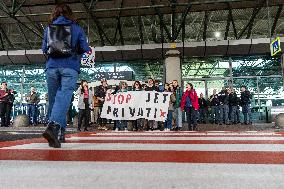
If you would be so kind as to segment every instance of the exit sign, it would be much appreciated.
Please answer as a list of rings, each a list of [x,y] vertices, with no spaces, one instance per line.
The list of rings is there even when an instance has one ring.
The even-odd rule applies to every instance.
[[[271,45],[270,43],[271,56],[275,56],[278,52],[281,52],[280,41],[280,37],[278,37],[273,41],[272,41]]]

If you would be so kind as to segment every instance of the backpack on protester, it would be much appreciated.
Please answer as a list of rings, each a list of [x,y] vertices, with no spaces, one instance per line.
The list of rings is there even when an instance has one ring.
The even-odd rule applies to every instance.
[[[47,35],[47,55],[54,58],[58,58],[69,57],[73,55],[74,54],[74,50],[72,48],[71,41],[72,43],[71,29],[71,25],[49,25]]]

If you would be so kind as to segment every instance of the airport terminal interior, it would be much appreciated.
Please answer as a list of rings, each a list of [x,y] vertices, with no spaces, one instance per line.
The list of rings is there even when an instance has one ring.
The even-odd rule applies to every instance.
[[[21,188],[139,188],[237,188],[265,188],[284,189],[283,179],[284,173],[284,51],[284,15],[284,0],[57,0],[0,0],[0,82],[7,82],[9,89],[13,89],[15,98],[11,114],[11,127],[0,127],[0,134],[0,184],[4,189]],[[149,78],[153,78],[160,86],[177,79],[184,92],[188,83],[192,83],[198,96],[203,95],[208,101],[215,88],[219,94],[223,87],[234,89],[239,98],[241,94],[241,87],[246,86],[251,95],[252,124],[244,124],[244,115],[240,113],[239,124],[219,125],[209,121],[203,124],[199,119],[196,131],[188,131],[185,112],[183,117],[182,130],[164,130],[164,127],[151,131],[134,132],[132,127],[120,132],[115,131],[115,121],[108,121],[107,129],[103,129],[91,120],[88,132],[78,132],[78,96],[74,95],[74,100],[71,106],[72,112],[71,121],[66,130],[66,143],[62,143],[61,149],[49,148],[41,135],[47,125],[47,98],[46,63],[48,56],[41,51],[44,35],[44,30],[49,24],[49,19],[53,9],[59,3],[65,3],[71,8],[78,23],[85,31],[89,45],[94,48],[95,62],[81,65],[77,88],[82,80],[87,80],[93,93],[105,78],[114,89],[122,80],[132,86],[135,81],[139,81],[147,86]],[[29,124],[23,127],[14,124],[17,117],[28,113],[26,97],[34,87],[39,96],[37,124]],[[276,44],[277,52],[273,50]]]

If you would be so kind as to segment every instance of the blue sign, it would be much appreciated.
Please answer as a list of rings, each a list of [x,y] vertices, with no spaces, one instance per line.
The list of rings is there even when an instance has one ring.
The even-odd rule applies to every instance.
[[[275,56],[278,52],[281,52],[280,41],[280,37],[278,37],[273,41],[272,42],[270,46],[271,54],[271,56]]]

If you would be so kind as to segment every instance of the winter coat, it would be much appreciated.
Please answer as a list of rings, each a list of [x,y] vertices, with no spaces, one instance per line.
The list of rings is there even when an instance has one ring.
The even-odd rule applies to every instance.
[[[103,85],[99,85],[101,86],[96,87],[95,94],[96,97],[103,98],[104,99],[106,95],[107,88],[104,88]],[[99,100],[99,104],[98,104],[100,107],[103,106],[104,102]]]
[[[207,100],[203,98],[199,98],[198,100],[199,106],[200,108],[204,109],[208,107],[208,105]]]
[[[243,92],[241,92],[241,103],[239,104],[243,105],[247,105],[251,103],[251,97],[252,99],[250,92],[247,90]]]
[[[196,91],[193,88],[192,90],[188,90],[183,93],[181,102],[181,106],[180,106],[182,110],[184,110],[186,103],[186,98],[189,97],[191,101],[192,107],[196,110],[198,110],[199,109],[198,98]]]
[[[79,98],[78,99],[78,108],[81,109],[85,109],[84,97],[84,93],[82,93],[82,89],[79,87],[76,92],[76,94],[77,94]],[[90,106],[92,106],[93,100],[92,94],[92,90],[89,89],[88,100],[89,107]]]

